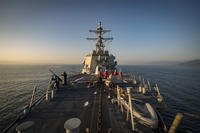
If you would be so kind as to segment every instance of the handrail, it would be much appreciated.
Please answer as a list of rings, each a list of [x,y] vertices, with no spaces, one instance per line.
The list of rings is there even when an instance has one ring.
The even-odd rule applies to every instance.
[[[30,101],[29,108],[31,107],[35,99],[36,92],[37,86],[34,86],[32,96]]]
[[[8,125],[2,132],[3,133],[9,132],[7,131],[12,128],[12,126],[18,122],[18,121],[22,119],[27,115],[29,114],[24,115],[23,113],[23,109],[22,112],[21,110],[19,114],[14,121],[10,124],[9,123],[9,127]],[[31,110],[32,108],[38,104],[40,104],[44,99],[45,98],[45,94],[44,94],[34,102],[32,104],[29,108],[31,112]]]
[[[56,83],[54,82],[52,85],[52,81],[55,81],[57,78],[57,80],[61,81],[63,80],[50,69],[48,70],[54,75],[56,79],[51,78],[53,77],[51,77],[48,83],[48,85],[46,90],[47,91],[43,93],[45,94],[42,94],[39,98],[38,97],[36,101],[35,97],[36,99],[36,90],[38,86],[34,86],[30,102],[28,108],[29,110],[27,114],[22,113],[24,112],[24,109],[19,112],[19,114],[14,121],[10,124],[4,129],[3,129],[2,133],[5,133],[9,131],[9,129],[11,129],[14,125],[15,124],[20,120],[22,119],[30,113],[32,109],[33,108],[37,105],[41,103],[45,98],[46,94],[50,89],[52,86],[52,89],[55,89],[55,85]]]
[[[29,112],[26,114],[23,113],[24,109],[19,112],[19,114],[14,121],[5,128],[2,132],[3,133],[5,133],[9,131],[9,128],[10,130],[13,126],[15,124],[20,120],[22,119],[29,114],[33,107],[34,107],[39,104],[45,99],[45,95],[46,95],[45,93],[38,98],[37,100],[35,99],[36,95],[36,90],[37,86],[34,86],[33,91],[31,98],[31,100],[29,106],[28,105]],[[52,81],[50,78],[49,83],[47,89],[47,91],[50,86],[49,85]]]

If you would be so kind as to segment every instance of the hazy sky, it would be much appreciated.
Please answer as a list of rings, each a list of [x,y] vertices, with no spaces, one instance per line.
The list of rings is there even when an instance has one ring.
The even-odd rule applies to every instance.
[[[122,64],[138,64],[162,61],[183,61],[200,58],[200,2],[191,0],[186,1],[182,0],[162,0],[158,1],[142,0],[132,0],[128,1],[124,0],[107,0],[103,1],[101,0],[95,1],[79,0],[63,1],[56,0],[54,1],[50,0],[30,1],[7,0],[3,1],[0,1],[0,63],[41,63],[80,64],[86,54],[95,48],[95,42],[88,41],[84,38],[94,36],[87,30],[96,28],[98,20],[102,21],[104,27],[113,31],[110,35],[114,37],[113,41],[107,45],[109,50],[116,56],[119,63]]]

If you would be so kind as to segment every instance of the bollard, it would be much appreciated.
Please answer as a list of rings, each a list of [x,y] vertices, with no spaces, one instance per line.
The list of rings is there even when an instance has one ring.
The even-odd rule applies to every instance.
[[[66,131],[66,133],[79,133],[80,132],[79,129],[80,131],[79,127],[80,129],[81,120],[78,118],[70,118],[72,119],[68,119],[64,124],[64,127]]]
[[[89,128],[86,128],[85,131],[85,133],[89,133]]]
[[[25,115],[29,113],[29,106],[27,104],[24,108],[23,113]]]

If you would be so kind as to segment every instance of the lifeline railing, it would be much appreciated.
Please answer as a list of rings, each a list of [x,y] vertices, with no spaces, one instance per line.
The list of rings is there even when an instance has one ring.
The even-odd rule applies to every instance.
[[[117,92],[117,94],[116,101],[113,99],[114,101],[113,102],[117,102],[118,105],[122,113],[124,113],[124,110],[126,110],[126,118],[127,122],[129,119],[129,115],[130,113],[130,118],[131,126],[133,131],[138,130],[135,127],[134,117],[135,117],[133,113],[132,114],[133,109],[132,108],[131,95],[131,91],[132,87],[127,87],[127,92],[128,100],[125,104],[122,99],[121,94],[122,89],[118,86],[116,88]],[[172,133],[175,133],[176,131],[176,130],[180,124],[181,121],[183,117],[183,114],[181,113],[177,113],[175,117],[173,122],[170,127],[169,130],[167,128],[162,119],[161,120],[164,125],[163,124],[164,132]],[[157,115],[161,115],[157,112],[155,112],[159,114]],[[127,106],[125,109],[124,106]],[[156,86],[157,88],[157,85]]]
[[[61,81],[61,79],[54,73],[52,73],[53,75],[50,79],[48,83],[48,85],[45,93],[40,96],[40,97],[36,99],[37,91],[38,85],[34,86],[31,97],[29,104],[24,107],[22,111],[21,110],[19,114],[16,118],[16,119],[3,130],[2,133],[5,133],[9,131],[9,129],[10,129],[20,120],[26,117],[36,105],[40,104],[45,98],[47,102],[48,101],[49,101],[54,98],[55,92],[54,92],[57,88],[55,80],[57,80]],[[51,72],[53,72],[52,69]],[[54,75],[54,79],[53,77]]]

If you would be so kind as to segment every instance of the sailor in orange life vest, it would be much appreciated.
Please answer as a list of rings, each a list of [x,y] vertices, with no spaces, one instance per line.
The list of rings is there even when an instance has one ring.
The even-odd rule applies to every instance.
[[[117,74],[117,70],[115,69],[113,73],[114,76],[118,75]]]
[[[106,69],[104,72],[104,79],[107,79],[108,75],[108,73]]]
[[[119,76],[121,77],[121,80],[123,80],[123,73],[121,72],[119,72]]]
[[[119,75],[122,76],[122,72],[119,72]]]
[[[98,72],[98,76],[99,78],[102,77],[102,73],[100,69]]]

